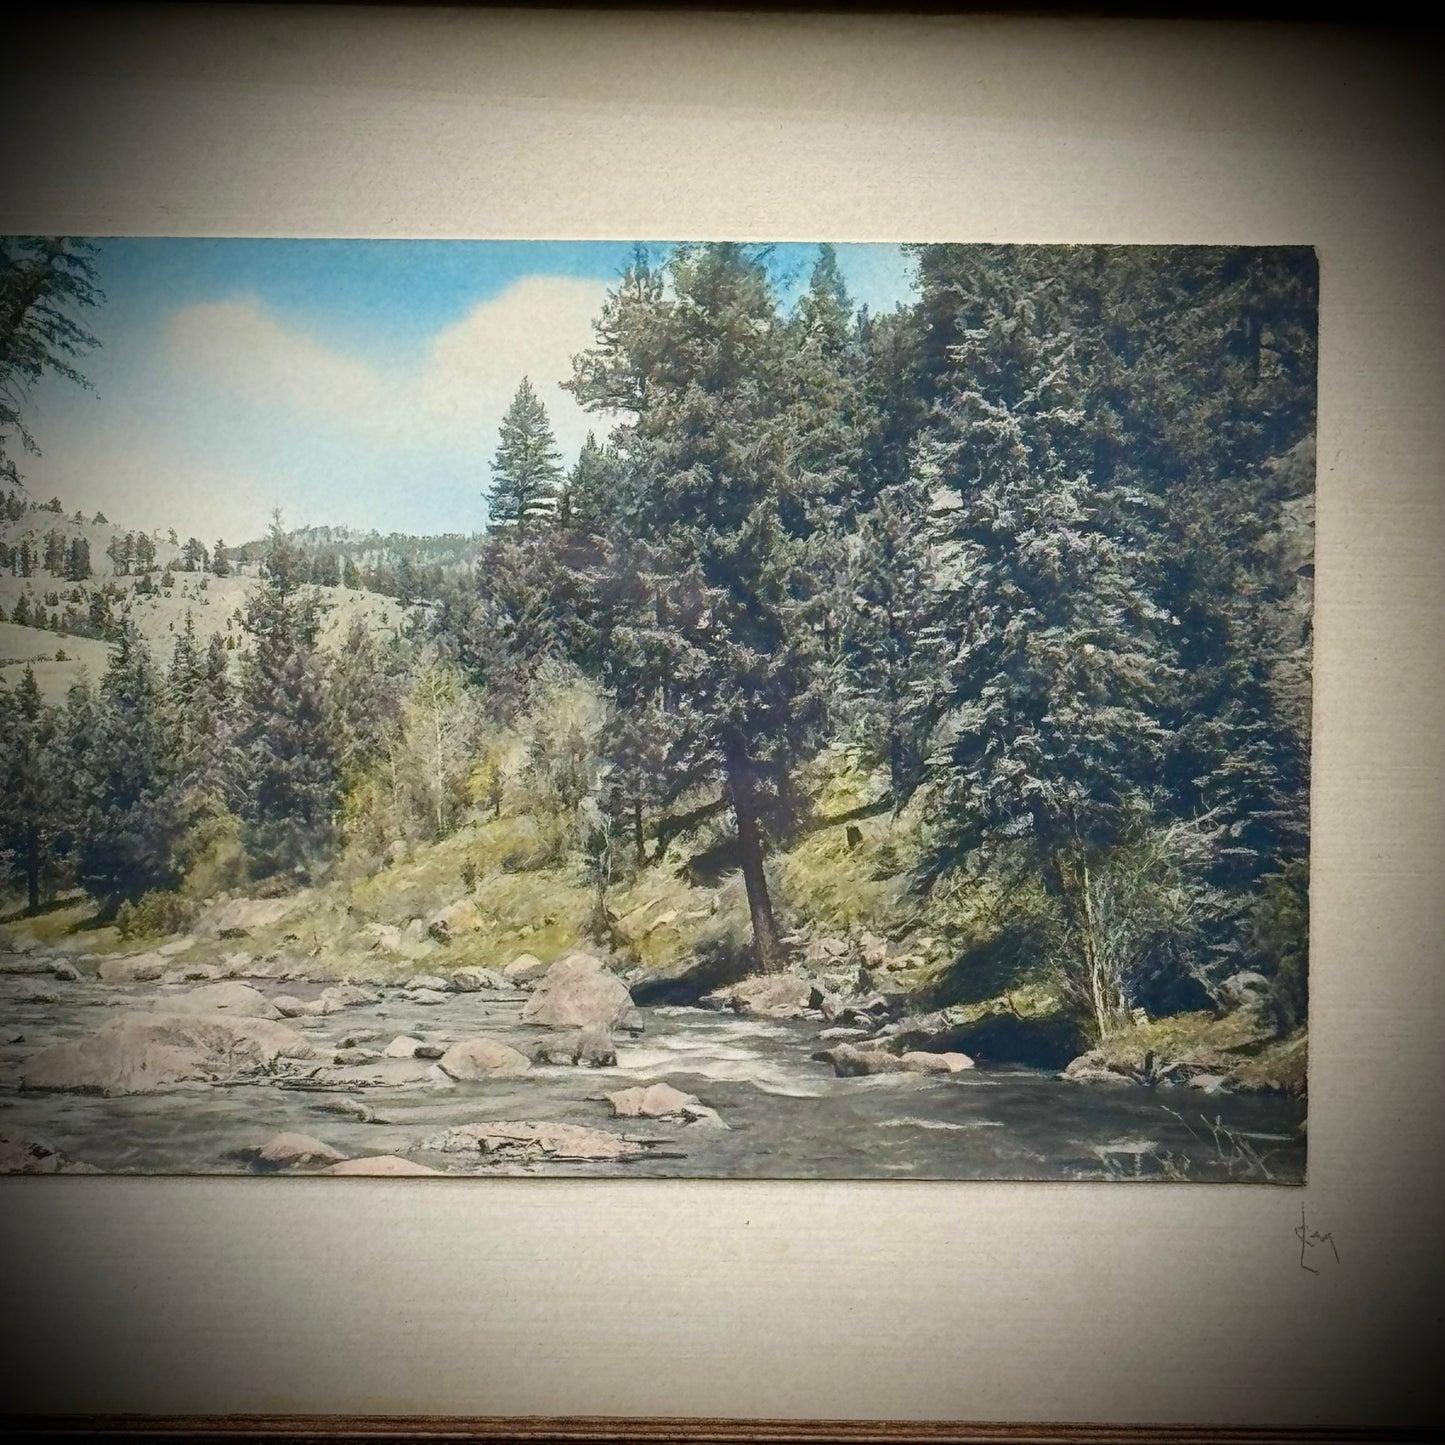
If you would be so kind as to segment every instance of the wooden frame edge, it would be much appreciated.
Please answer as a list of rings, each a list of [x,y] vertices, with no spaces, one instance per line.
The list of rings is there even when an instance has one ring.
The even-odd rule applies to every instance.
[[[1043,1445],[1241,1445],[1333,1445],[1346,1442],[1408,1442],[1439,1439],[1433,1430],[1407,1427],[1014,1422],[699,1419],[680,1417],[496,1417],[297,1415],[115,1415],[49,1414],[0,1417],[0,1433],[10,1439],[108,1438],[157,1440],[238,1439],[288,1441],[336,1441],[429,1440],[551,1442],[555,1445],[610,1445],[614,1442],[686,1442],[690,1445],[795,1445],[834,1441],[853,1445]]]

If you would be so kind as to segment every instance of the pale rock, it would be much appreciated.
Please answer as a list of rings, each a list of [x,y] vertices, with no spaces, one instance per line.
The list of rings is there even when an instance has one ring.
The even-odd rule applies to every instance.
[[[421,1042],[413,1037],[403,1035],[397,1037],[390,1042],[382,1052],[384,1057],[394,1059],[407,1059],[416,1057],[416,1052]]]
[[[475,1152],[502,1161],[526,1161],[546,1159],[571,1162],[616,1161],[638,1158],[644,1151],[640,1143],[609,1132],[571,1124],[524,1121],[502,1121],[465,1125],[444,1131],[423,1141],[418,1148],[438,1152]]]
[[[168,996],[156,1001],[155,1007],[161,1011],[174,1014],[204,1014],[223,1012],[229,1015],[260,1019],[276,1019],[282,1015],[275,1005],[253,986],[237,981],[224,981],[195,988],[183,993]]]
[[[508,982],[515,985],[528,985],[541,979],[550,967],[532,954],[523,953],[506,966],[504,973]]]
[[[551,966],[522,1010],[521,1021],[540,1027],[573,1029],[627,1027],[635,1026],[637,1015],[628,988],[598,960],[584,953],[573,953]]]
[[[507,988],[507,981],[492,970],[478,966],[466,966],[453,971],[450,977],[450,985],[454,991],[466,993]]]
[[[124,957],[108,958],[101,963],[98,970],[100,980],[107,983],[130,983],[155,981],[161,979],[167,970],[167,961],[154,952]]]
[[[900,1056],[906,1070],[928,1074],[951,1074],[965,1071],[974,1068],[974,1059],[960,1052],[907,1051]]]
[[[701,1001],[705,1007],[732,1009],[736,1013],[779,1019],[804,1017],[809,1011],[813,989],[806,979],[787,973],[753,975],[706,995]]]
[[[450,1046],[442,1055],[438,1066],[449,1078],[459,1081],[470,1081],[490,1077],[513,1077],[529,1070],[532,1064],[525,1055],[505,1043],[485,1037],[480,1037],[461,1041]]]
[[[339,1151],[319,1140],[298,1133],[282,1132],[273,1136],[260,1145],[242,1152],[257,1164],[279,1168],[295,1167],[310,1164],[334,1164],[342,1161],[344,1157]]]
[[[397,1155],[377,1155],[360,1157],[341,1161],[328,1167],[321,1172],[327,1175],[342,1177],[398,1177],[441,1176],[443,1172]]]

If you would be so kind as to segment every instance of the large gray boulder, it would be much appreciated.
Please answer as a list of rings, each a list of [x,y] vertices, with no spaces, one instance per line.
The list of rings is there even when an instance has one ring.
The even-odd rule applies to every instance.
[[[243,1155],[251,1160],[254,1166],[264,1169],[278,1169],[314,1165],[333,1165],[345,1159],[339,1150],[312,1137],[297,1133],[283,1132],[272,1136],[259,1146],[242,1151]]]
[[[146,953],[127,957],[107,958],[99,965],[98,974],[101,981],[108,983],[130,983],[160,980],[170,967],[167,959],[156,953]]]
[[[536,1026],[560,1029],[612,1028],[632,1025],[636,1017],[633,1001],[627,987],[597,959],[584,953],[573,953],[552,965],[522,1010],[522,1021]]]
[[[509,963],[503,971],[507,982],[514,986],[528,986],[540,980],[547,972],[550,966],[532,954],[523,953]]]
[[[214,983],[158,999],[154,1006],[160,1011],[175,1014],[200,1014],[225,1013],[231,1016],[265,1019],[278,1019],[283,1013],[255,987],[233,980]]]
[[[814,988],[806,979],[787,973],[753,975],[706,995],[701,1001],[705,1007],[728,1009],[741,1014],[780,1019],[803,1017],[810,1011]]]
[[[398,1155],[378,1155],[347,1159],[329,1166],[320,1172],[332,1176],[389,1177],[439,1176],[443,1172]]]
[[[90,1036],[42,1049],[26,1062],[22,1071],[22,1087],[28,1090],[65,1091],[117,1095],[158,1092],[181,1083],[222,1079],[272,1069],[280,1059],[311,1059],[317,1052],[300,1034],[277,1021],[230,1016],[126,1014],[105,1024]]]
[[[441,1056],[437,1066],[449,1077],[462,1082],[491,1077],[512,1077],[530,1070],[531,1062],[524,1054],[504,1043],[490,1038],[479,1037],[461,1041],[450,1046]]]
[[[532,1050],[532,1061],[537,1064],[560,1066],[585,1066],[597,1068],[615,1066],[617,1062],[616,1048],[610,1032],[603,1028],[588,1028],[544,1038]]]

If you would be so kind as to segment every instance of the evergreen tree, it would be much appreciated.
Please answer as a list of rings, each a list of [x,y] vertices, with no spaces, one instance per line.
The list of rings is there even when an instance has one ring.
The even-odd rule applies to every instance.
[[[76,313],[103,302],[94,263],[95,249],[91,244],[66,238],[0,237],[0,479],[18,483],[16,451],[38,454],[38,445],[24,422],[22,409],[34,384],[47,374],[62,377],[84,387],[90,385],[74,365],[81,355],[99,343],[76,319]]]
[[[52,714],[43,706],[33,669],[27,665],[14,691],[0,691],[0,801],[0,857],[16,855],[25,884],[28,913],[39,912],[49,846],[54,828],[58,789],[54,769],[55,722]]]
[[[819,718],[821,692],[816,641],[807,614],[816,589],[806,563],[812,520],[805,491],[789,468],[794,388],[788,340],[761,262],[736,244],[678,248],[667,263],[674,295],[642,263],[634,264],[603,308],[594,349],[577,359],[573,390],[588,407],[629,412],[633,418],[614,433],[628,482],[617,503],[619,548],[610,565],[639,584],[638,606],[617,630],[602,678],[621,705],[648,696],[685,720],[682,730],[703,740],[692,785],[722,780],[733,812],[759,967],[776,970],[784,960],[763,862],[765,828],[788,812],[791,773]]]
[[[166,732],[162,688],[147,647],[132,623],[125,623],[99,689],[78,858],[80,882],[110,911],[150,890],[171,887],[176,882],[175,849],[184,827]]]
[[[305,555],[284,535],[278,519],[273,525],[262,578],[248,604],[244,624],[253,644],[243,661],[240,695],[240,728],[234,753],[235,781],[249,854],[258,873],[308,873],[332,840],[339,785],[323,658],[315,645],[320,620],[314,596],[302,592],[306,569]]]
[[[84,537],[76,537],[70,543],[65,557],[64,574],[67,581],[77,582],[88,579],[92,574],[89,543]]]
[[[557,449],[544,406],[527,378],[523,379],[501,425],[499,446],[492,463],[492,486],[489,502],[489,517],[492,530],[509,530],[519,539],[547,524],[555,516],[558,486],[562,477]]]
[[[586,532],[604,531],[611,516],[621,484],[620,469],[622,461],[613,447],[599,444],[593,432],[589,431],[568,478],[560,509],[560,519],[567,525]]]
[[[218,538],[212,551],[211,564],[211,572],[218,577],[228,577],[232,571],[229,553],[223,541]]]
[[[1137,534],[1145,520],[1138,498],[1091,475],[1091,448],[1071,365],[1069,336],[1050,329],[1048,300],[996,257],[986,253],[970,258],[971,319],[952,355],[951,387],[922,464],[926,480],[942,491],[934,537],[942,556],[939,633],[948,697],[934,803],[941,859],[951,863],[977,848],[998,864],[1011,853],[1040,874],[1062,909],[1059,968],[1101,1034],[1128,1020],[1143,967],[1158,953],[1141,914],[1108,890],[1108,868],[1117,851],[1148,841],[1170,734],[1158,716],[1162,692],[1173,672],[1163,613],[1141,586]]]

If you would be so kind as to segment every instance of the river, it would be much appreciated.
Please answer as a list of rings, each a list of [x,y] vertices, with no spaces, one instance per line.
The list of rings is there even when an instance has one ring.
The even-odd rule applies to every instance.
[[[248,1172],[244,1153],[279,1131],[315,1136],[346,1156],[401,1154],[450,1173],[723,1177],[1029,1180],[1172,1180],[1301,1183],[1305,1169],[1304,1102],[1277,1095],[1204,1095],[1194,1089],[1076,1084],[1039,1069],[985,1066],[949,1076],[900,1074],[838,1079],[828,1064],[811,1059],[822,1023],[760,1019],[685,1007],[642,1007],[643,1033],[618,1036],[616,1067],[535,1066],[525,1074],[436,1089],[412,1061],[378,1061],[326,1070],[327,1090],[284,1088],[272,1082],[225,1087],[199,1084],[128,1097],[25,1092],[18,1087],[26,1058],[48,1044],[81,1037],[121,1011],[160,1008],[186,985],[56,982],[44,976],[0,976],[0,1130],[24,1133],[106,1173],[210,1174]],[[524,993],[451,994],[441,1006],[424,1006],[389,988],[381,1001],[302,1022],[307,1039],[325,1050],[357,1040],[376,1050],[401,1033],[438,1045],[484,1034],[529,1052],[542,1034],[519,1021]],[[551,1121],[611,1130],[648,1144],[639,1158],[623,1162],[498,1162],[418,1147],[440,1131],[477,1121]],[[678,1120],[612,1119],[605,1095],[628,1086],[667,1082],[717,1111],[726,1129]],[[252,980],[269,994],[315,994],[322,986]],[[367,1105],[374,1123],[337,1115],[338,1099]]]

